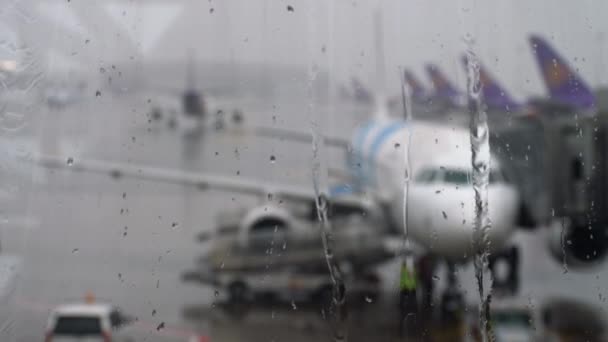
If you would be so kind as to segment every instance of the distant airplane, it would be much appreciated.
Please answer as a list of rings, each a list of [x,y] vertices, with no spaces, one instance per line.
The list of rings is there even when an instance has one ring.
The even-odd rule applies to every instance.
[[[427,64],[425,67],[427,73],[433,85],[434,91],[432,95],[434,100],[439,103],[442,103],[445,107],[452,108],[463,108],[466,104],[466,96],[455,87],[448,79],[437,65],[433,64]]]
[[[506,112],[511,113],[516,112],[521,108],[521,104],[517,103],[508,92],[505,88],[503,88],[487,70],[483,65],[480,65],[479,73],[480,81],[482,86],[483,98],[484,103],[490,111]],[[464,54],[461,59],[466,71],[467,63],[467,58]]]
[[[414,102],[419,103],[427,103],[431,99],[431,95],[425,87],[421,83],[411,71],[406,69],[403,73],[404,79],[407,83],[411,91],[411,97]]]
[[[530,37],[530,44],[549,95],[551,101],[560,104],[582,109],[592,109],[595,105],[596,100],[594,95],[590,88],[578,73],[571,68],[567,63],[554,49],[546,40],[535,34]]]
[[[373,93],[356,77],[352,77],[349,83],[341,85],[338,89],[340,97],[345,100],[351,102],[358,104],[367,105],[372,105],[374,100]]]
[[[161,124],[161,127],[157,127],[146,125],[146,130],[151,131],[159,128],[179,131],[185,138],[194,138],[194,142],[207,131],[225,128],[228,117],[233,124],[239,125],[243,120],[243,115],[241,110],[237,108],[230,108],[228,103],[210,95],[205,95],[196,84],[197,73],[196,68],[196,62],[193,55],[189,55],[185,70],[185,87],[178,87],[147,85],[142,88],[144,95],[149,96],[150,110],[148,114],[150,124]]]

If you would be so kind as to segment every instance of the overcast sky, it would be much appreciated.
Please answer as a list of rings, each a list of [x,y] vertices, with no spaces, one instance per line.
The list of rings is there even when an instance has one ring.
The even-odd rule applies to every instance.
[[[197,58],[212,61],[227,61],[237,63],[274,63],[318,66],[329,71],[338,80],[348,79],[352,75],[357,75],[370,85],[375,82],[375,52],[373,38],[373,13],[376,8],[381,7],[386,67],[389,84],[396,85],[398,66],[406,66],[414,70],[422,81],[429,84],[422,68],[425,62],[437,62],[461,89],[465,83],[459,57],[465,49],[462,37],[468,33],[476,39],[475,49],[491,72],[519,99],[544,92],[526,37],[531,33],[538,33],[550,39],[566,59],[576,66],[591,85],[606,84],[607,72],[603,60],[607,58],[608,2],[601,1],[540,0],[536,1],[412,0],[342,0],[338,1],[320,0],[203,0],[91,1],[63,0],[29,1],[21,0],[21,8],[12,12],[8,5],[2,13],[3,20],[21,18],[21,25],[31,27],[30,37],[55,47],[51,54],[54,65],[61,65],[61,58],[83,58],[105,60],[137,58],[145,60],[185,60],[189,49],[196,51]]]

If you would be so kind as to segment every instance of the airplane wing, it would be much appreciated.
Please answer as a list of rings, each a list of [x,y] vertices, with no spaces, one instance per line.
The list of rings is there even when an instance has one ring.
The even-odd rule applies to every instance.
[[[305,132],[274,127],[260,126],[252,128],[246,129],[245,128],[244,133],[259,137],[273,139],[277,139],[281,141],[289,141],[299,143],[312,144],[312,134]],[[351,142],[347,139],[336,137],[323,136],[324,142],[326,146],[337,148],[343,151],[347,160],[349,160],[349,155],[351,151]],[[352,183],[352,174],[342,169],[333,167],[328,167],[328,175],[333,178],[342,182],[348,183]],[[235,133],[240,130],[231,129],[233,133]]]
[[[256,127],[246,130],[247,134],[252,134],[258,137],[268,138],[294,142],[312,144],[312,135],[308,132],[298,131],[275,127],[259,126],[261,127]],[[332,147],[340,148],[347,152],[350,150],[350,140],[338,137],[331,137],[325,136],[323,137],[325,145]]]
[[[114,179],[130,178],[196,187],[202,191],[207,190],[214,190],[238,193],[263,198],[272,197],[294,202],[300,202],[315,203],[317,196],[312,188],[273,184],[251,179],[244,179],[196,172],[192,172],[142,165],[138,165],[100,160],[76,160],[54,156],[45,155],[34,159],[35,163],[49,169],[61,169],[76,172],[106,175]],[[344,206],[359,206],[361,202],[360,196],[345,196],[338,198],[332,198],[330,204]]]
[[[37,158],[36,163],[48,169],[63,169],[75,172],[100,174],[109,176],[114,179],[133,178],[179,185],[193,186],[201,190],[216,190],[233,192],[262,197],[270,195],[293,200],[310,200],[315,198],[314,191],[302,188],[283,186],[279,189],[274,185],[263,182],[224,176],[162,168],[138,164],[120,163],[102,160],[75,160],[46,155]]]

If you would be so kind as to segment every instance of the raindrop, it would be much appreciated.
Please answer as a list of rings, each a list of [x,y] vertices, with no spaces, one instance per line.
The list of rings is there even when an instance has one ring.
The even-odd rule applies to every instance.
[[[90,41],[90,39],[86,39],[85,42],[85,44],[88,44]]]
[[[175,228],[179,225],[178,224],[177,222],[173,222],[171,225],[171,228]]]
[[[106,72],[106,69],[102,67],[100,67],[99,70],[99,72],[103,74],[104,73]]]
[[[448,217],[445,211],[442,211],[442,214],[445,220],[446,219],[447,221]]]
[[[124,200],[126,197],[126,192],[123,192],[122,197]]]
[[[563,274],[569,273],[568,272],[567,259],[566,248],[565,246],[566,242],[570,245],[570,240],[566,241],[566,223],[565,223],[563,219],[561,223],[562,228],[560,236],[562,251],[562,260]]]
[[[154,316],[156,315],[156,311],[157,310],[153,309],[151,315]]]
[[[440,279],[440,277],[435,275],[433,275],[432,278],[434,281],[439,281]]]
[[[395,143],[394,146],[395,149],[397,149],[401,146],[400,145],[399,143]]]
[[[287,11],[290,12],[294,12],[294,10],[293,6],[289,5],[287,7]]]
[[[365,301],[368,303],[372,303],[373,301],[373,299],[371,297],[367,296],[365,296]]]
[[[72,251],[73,254],[75,254],[79,252],[79,248],[74,248]]]
[[[67,160],[67,164],[68,166],[72,166],[74,162],[74,159],[72,157],[68,157]]]
[[[96,97],[101,97],[101,91],[99,90],[97,90],[95,94]]]
[[[162,322],[157,326],[156,330],[159,331],[160,331],[165,328],[165,324],[166,323]]]
[[[291,303],[292,310],[297,310],[297,308],[296,304],[294,300],[292,300]]]
[[[469,124],[471,148],[472,180],[475,197],[474,248],[475,253],[474,260],[475,275],[480,299],[479,308],[479,327],[484,341],[493,335],[491,327],[488,323],[489,314],[488,310],[491,299],[492,280],[489,268],[489,235],[491,228],[491,223],[488,211],[488,192],[490,161],[490,151],[489,130],[485,108],[482,102],[482,83],[480,79],[480,70],[479,61],[473,49],[474,40],[471,35],[467,34],[464,39],[467,46],[466,58],[467,94],[470,119]]]
[[[270,162],[273,163],[276,161],[276,157],[273,155],[271,155],[270,158]]]
[[[217,298],[218,298],[219,294],[219,292],[216,288],[214,291],[214,297]]]
[[[210,14],[213,14],[214,10],[214,8],[210,8],[209,11]]]
[[[267,197],[268,199],[268,201],[272,201],[273,199],[273,195],[272,193],[268,193]]]

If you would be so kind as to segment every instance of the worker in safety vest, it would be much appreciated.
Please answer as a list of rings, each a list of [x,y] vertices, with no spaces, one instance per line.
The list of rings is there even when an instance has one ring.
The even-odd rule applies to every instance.
[[[416,326],[417,302],[416,289],[417,285],[416,274],[414,268],[413,258],[409,255],[401,264],[399,284],[400,292],[400,298],[399,307],[400,311],[399,330],[399,335],[403,337],[404,328],[407,328],[408,335],[416,334]]]

